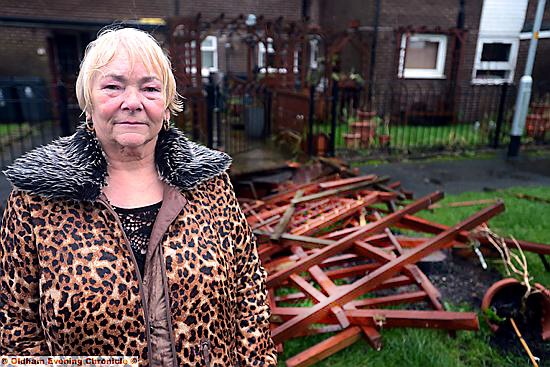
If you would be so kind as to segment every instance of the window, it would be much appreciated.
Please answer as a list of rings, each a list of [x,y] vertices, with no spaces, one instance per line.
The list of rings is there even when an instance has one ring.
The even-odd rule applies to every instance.
[[[202,76],[208,76],[211,71],[218,71],[218,61],[217,44],[217,40],[215,36],[207,36],[201,44],[201,62],[202,60],[201,70]]]
[[[274,74],[276,73],[283,74],[287,73],[287,69],[283,67],[278,68],[273,66],[274,63],[275,49],[273,46],[273,38],[268,37],[265,43],[260,41],[258,44],[258,67],[260,73],[267,73]],[[298,68],[298,54],[296,50],[294,53],[293,66],[294,72],[297,72]],[[267,45],[267,51],[266,48],[266,43]]]
[[[317,39],[312,39],[309,41],[310,47],[310,68],[315,69],[319,68],[319,54],[320,56],[319,47],[319,40]]]
[[[400,51],[398,76],[402,78],[444,78],[445,60],[446,56],[447,36],[443,35],[417,34],[408,35],[404,34],[401,40],[401,47]]]
[[[271,38],[267,38],[266,42],[259,42],[258,45],[258,67],[263,70],[264,73],[265,71],[266,66],[271,66],[271,57],[274,55],[275,51],[273,47],[273,39]],[[266,57],[266,43],[267,45],[267,51],[268,55]]]
[[[512,81],[516,62],[518,45],[517,39],[498,39],[481,37],[478,42],[472,78],[474,84],[498,84]]]

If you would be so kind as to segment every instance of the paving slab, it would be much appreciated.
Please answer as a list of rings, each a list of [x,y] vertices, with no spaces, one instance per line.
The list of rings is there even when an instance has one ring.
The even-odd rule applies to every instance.
[[[511,160],[499,156],[494,158],[472,159],[458,159],[446,161],[416,161],[362,166],[359,171],[363,174],[374,173],[378,175],[388,175],[394,180],[399,180],[404,188],[411,191],[418,197],[423,196],[436,190],[443,191],[448,194],[457,194],[469,191],[481,191],[485,189],[502,189],[517,186],[550,186],[550,157],[532,157],[526,156]]]

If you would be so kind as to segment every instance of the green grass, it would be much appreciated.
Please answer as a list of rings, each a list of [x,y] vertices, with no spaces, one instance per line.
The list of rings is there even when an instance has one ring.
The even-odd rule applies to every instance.
[[[397,150],[411,151],[428,149],[437,150],[447,150],[471,148],[489,145],[489,139],[487,131],[483,129],[475,129],[474,124],[467,123],[438,126],[389,125],[390,147]],[[344,138],[344,134],[349,132],[350,129],[347,123],[338,123],[336,131],[336,148],[346,148]],[[318,123],[313,126],[316,133],[324,133],[330,136],[331,128],[331,123]],[[367,153],[373,149],[382,149],[376,137],[370,141],[369,147],[360,149],[359,153]],[[506,141],[501,141],[501,144],[506,144]]]
[[[375,351],[362,339],[351,346],[316,364],[316,366],[352,367],[375,366],[444,367],[508,367],[531,366],[526,355],[510,355],[491,346],[489,340],[491,335],[480,314],[481,330],[477,332],[459,331],[455,339],[449,336],[443,331],[427,329],[390,329],[381,331],[384,348],[379,352]],[[501,198],[505,204],[507,210],[490,221],[491,229],[502,235],[512,235],[519,239],[550,244],[550,204],[515,198],[514,193],[522,193],[550,199],[550,186],[547,187],[520,187],[494,192],[471,192],[447,197],[441,203],[482,199]],[[432,212],[424,211],[420,216],[445,224],[455,224],[482,208],[478,207],[446,208],[437,209]],[[286,342],[284,352],[280,357],[279,366],[285,366],[284,361],[327,337],[327,335],[295,339]],[[536,281],[550,286],[550,273],[546,272],[538,256],[527,252],[530,273]],[[472,310],[470,305],[449,305],[454,310]],[[542,361],[541,366],[548,365],[548,361]]]
[[[417,329],[394,329],[382,330],[383,348],[380,352],[375,351],[362,339],[347,348],[320,362],[314,366],[325,367],[401,366],[414,367],[463,367],[480,366],[509,367],[529,366],[528,362],[517,356],[503,355],[489,345],[489,333],[485,326],[481,332],[473,332],[459,331],[454,339],[443,331],[439,330]],[[308,347],[312,346],[325,338],[316,336],[293,341],[285,343],[285,353],[280,357],[279,366],[285,366],[283,360],[296,354]]]
[[[459,148],[484,145],[488,144],[487,136],[481,131],[474,129],[473,124],[454,124],[456,125],[434,126],[390,126],[391,146],[407,148],[411,149],[425,147]]]
[[[517,198],[515,194],[521,193],[550,200],[550,187],[519,187],[493,192],[465,193],[448,197],[441,203],[482,199],[501,198],[504,202],[506,211],[492,219],[489,223],[492,230],[503,236],[513,236],[517,239],[534,242],[550,244],[550,223],[548,219],[550,215],[550,204],[538,202]],[[432,213],[425,211],[421,216],[427,219],[437,221],[443,224],[454,224],[473,213],[481,207],[458,207],[446,209],[437,209]],[[542,263],[537,255],[525,252],[531,274],[535,277],[535,281],[545,285],[550,285],[550,273],[545,271]]]
[[[16,123],[11,123],[7,124],[0,124],[0,137],[11,135],[16,135],[25,134],[29,132],[30,128],[29,124],[27,123],[18,124]]]

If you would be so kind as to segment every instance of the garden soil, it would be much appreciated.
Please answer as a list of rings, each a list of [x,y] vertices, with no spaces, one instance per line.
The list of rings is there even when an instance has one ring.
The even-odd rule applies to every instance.
[[[438,162],[418,161],[364,166],[360,168],[362,174],[374,173],[378,175],[388,175],[395,181],[401,181],[402,187],[413,192],[416,199],[437,190],[450,194],[457,194],[470,191],[481,191],[505,189],[516,186],[546,186],[550,189],[550,157],[522,157],[514,160],[507,160],[503,158],[481,159],[464,159]],[[465,258],[452,251],[445,251],[446,259],[441,262],[420,263],[421,267],[442,294],[442,301],[458,307],[467,303],[479,311],[484,294],[491,285],[503,277],[494,269],[483,270],[478,258]],[[540,366],[550,366],[550,341],[544,342],[540,336],[541,326],[536,318],[517,315],[516,322],[527,344],[535,356],[541,358]],[[526,357],[526,365],[529,365],[526,354],[509,321],[505,321],[496,333],[491,338],[492,345],[507,352]]]

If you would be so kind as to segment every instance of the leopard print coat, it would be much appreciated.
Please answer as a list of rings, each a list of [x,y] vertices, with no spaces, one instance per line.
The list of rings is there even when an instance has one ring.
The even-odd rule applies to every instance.
[[[140,366],[149,366],[151,347],[140,277],[115,215],[100,198],[107,174],[107,164],[100,145],[90,132],[81,127],[74,135],[35,150],[16,161],[5,173],[14,186],[4,213],[0,237],[0,355],[113,355],[140,356]],[[160,133],[156,151],[157,168],[161,178],[185,197],[186,204],[169,225],[161,241],[171,320],[171,337],[179,366],[276,366],[276,357],[269,329],[269,311],[266,299],[265,273],[259,262],[255,242],[235,197],[226,170],[231,162],[228,156],[188,141],[177,129],[171,129]],[[205,339],[210,348],[207,358],[199,352]]]

